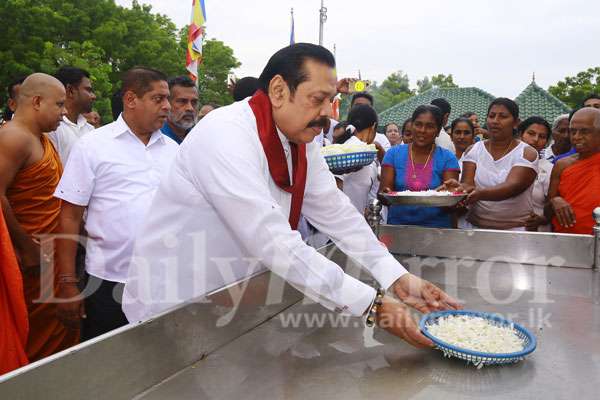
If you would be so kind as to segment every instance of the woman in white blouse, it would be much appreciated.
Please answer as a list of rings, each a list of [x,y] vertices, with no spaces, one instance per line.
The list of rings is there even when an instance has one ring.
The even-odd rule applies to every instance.
[[[466,202],[469,206],[467,220],[473,228],[512,230],[524,230],[528,219],[533,211],[532,191],[538,170],[538,156],[536,150],[514,137],[514,132],[519,122],[519,108],[515,102],[506,98],[497,98],[488,107],[487,122],[489,139],[478,142],[464,153],[461,181],[462,189],[469,193]]]
[[[337,177],[341,181],[338,185],[348,197],[352,203],[360,213],[364,213],[370,199],[376,197],[376,191],[379,186],[378,169],[376,162],[374,162],[369,165],[360,169],[360,170]],[[337,138],[335,143],[361,144],[372,144],[375,139],[378,117],[376,112],[371,106],[364,104],[358,104],[351,109],[348,118],[348,125],[344,134]]]
[[[526,230],[533,231],[551,232],[551,227],[550,222],[544,214],[544,208],[546,203],[553,164],[548,160],[540,156],[539,165],[539,171],[535,182],[533,186],[532,198],[533,202],[533,211],[526,222]],[[534,148],[541,155],[548,144],[552,131],[549,123],[543,117],[533,116],[523,121],[519,126],[518,130],[521,140]]]

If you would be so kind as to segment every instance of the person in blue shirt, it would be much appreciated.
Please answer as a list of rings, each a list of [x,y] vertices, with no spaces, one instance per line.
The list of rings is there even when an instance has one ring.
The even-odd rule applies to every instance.
[[[198,103],[199,101],[198,90],[195,83],[188,76],[179,76],[169,80],[169,85],[170,95],[169,100],[171,107],[167,120],[161,129],[161,132],[172,139],[179,144],[183,141],[188,132],[194,127],[197,121],[198,113]]]
[[[413,143],[395,146],[386,153],[382,165],[382,171],[381,184],[379,192],[435,190],[449,179],[458,179],[460,170],[456,156],[448,150],[435,145],[435,140],[442,127],[442,112],[436,105],[422,105],[415,110],[412,117]],[[387,223],[398,225],[415,225],[428,227],[451,228],[452,224],[451,216],[446,210],[436,207],[408,206],[392,206],[389,210]]]

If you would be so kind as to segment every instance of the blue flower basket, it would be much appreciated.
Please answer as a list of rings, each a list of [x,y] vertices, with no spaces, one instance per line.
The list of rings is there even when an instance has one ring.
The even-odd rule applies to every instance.
[[[454,357],[468,361],[479,367],[487,365],[516,363],[522,360],[536,349],[536,338],[525,328],[520,325],[490,313],[461,310],[457,311],[448,311],[436,312],[425,315],[420,322],[420,328],[424,335],[434,342],[437,349],[442,350],[447,357]],[[514,353],[496,354],[498,353],[485,353],[473,351],[457,347],[440,340],[429,333],[428,327],[437,323],[438,319],[450,316],[458,316],[463,315],[474,317],[479,317],[487,320],[497,326],[505,326],[512,327],[519,338],[523,341],[524,347],[522,351]]]
[[[324,157],[328,165],[331,172],[337,175],[351,172],[357,168],[369,165],[374,161],[377,154],[376,150],[367,152],[347,153],[335,155],[329,155]]]

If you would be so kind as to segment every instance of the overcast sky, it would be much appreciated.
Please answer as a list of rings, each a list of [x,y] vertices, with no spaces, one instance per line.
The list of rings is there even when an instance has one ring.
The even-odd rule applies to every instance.
[[[600,64],[600,1],[574,0],[325,0],[328,18],[325,26],[324,45],[331,50],[337,45],[338,76],[357,76],[360,69],[363,78],[382,82],[390,73],[401,70],[408,74],[412,86],[425,75],[453,74],[455,83],[464,87],[476,86],[497,96],[516,97],[531,81],[534,71],[538,85],[546,88],[567,76]],[[238,77],[259,75],[267,60],[275,51],[289,43],[290,25],[290,7],[295,9],[296,41],[318,42],[320,0],[206,0],[208,38],[217,38],[231,47],[242,66],[235,72]],[[179,28],[189,23],[192,0],[140,0],[152,5],[154,11],[168,15]],[[130,5],[132,0],[115,0],[122,5]]]

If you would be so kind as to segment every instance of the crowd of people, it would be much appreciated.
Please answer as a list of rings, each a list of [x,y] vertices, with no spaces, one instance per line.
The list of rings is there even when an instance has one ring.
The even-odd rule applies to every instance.
[[[1,374],[132,322],[144,320],[182,301],[200,296],[257,271],[258,265],[232,265],[226,278],[222,269],[205,269],[193,262],[199,240],[210,257],[256,257],[303,292],[329,308],[355,315],[378,313],[378,318],[402,314],[403,328],[389,328],[412,345],[432,345],[407,321],[401,304],[344,274],[341,269],[305,244],[318,235],[335,242],[371,272],[383,288],[393,290],[399,299],[421,311],[433,309],[406,292],[408,282],[426,299],[436,298],[439,309],[456,307],[455,302],[436,287],[411,275],[380,245],[362,218],[369,201],[388,191],[450,190],[467,192],[466,201],[453,209],[390,205],[385,214],[385,223],[441,228],[520,230],[592,234],[592,210],[600,204],[600,96],[590,95],[578,109],[549,123],[539,116],[520,121],[518,104],[506,97],[492,100],[485,117],[469,112],[450,122],[451,104],[440,98],[416,108],[410,119],[387,124],[380,132],[371,94],[354,93],[346,121],[331,120],[330,98],[348,92],[346,80],[335,81],[333,56],[320,46],[297,44],[275,53],[259,78],[242,78],[231,88],[235,103],[225,107],[200,103],[197,84],[186,76],[170,78],[152,68],[136,67],[123,74],[121,87],[112,98],[114,122],[102,125],[100,115],[92,108],[96,98],[89,72],[76,67],[62,67],[52,76],[38,72],[12,82],[0,134],[0,249],[0,300]],[[318,148],[333,143],[375,144],[379,157],[368,167],[335,177],[329,172]],[[168,299],[170,284],[178,287],[184,298]],[[167,265],[175,258],[181,267]],[[199,238],[196,232],[212,232]]]

